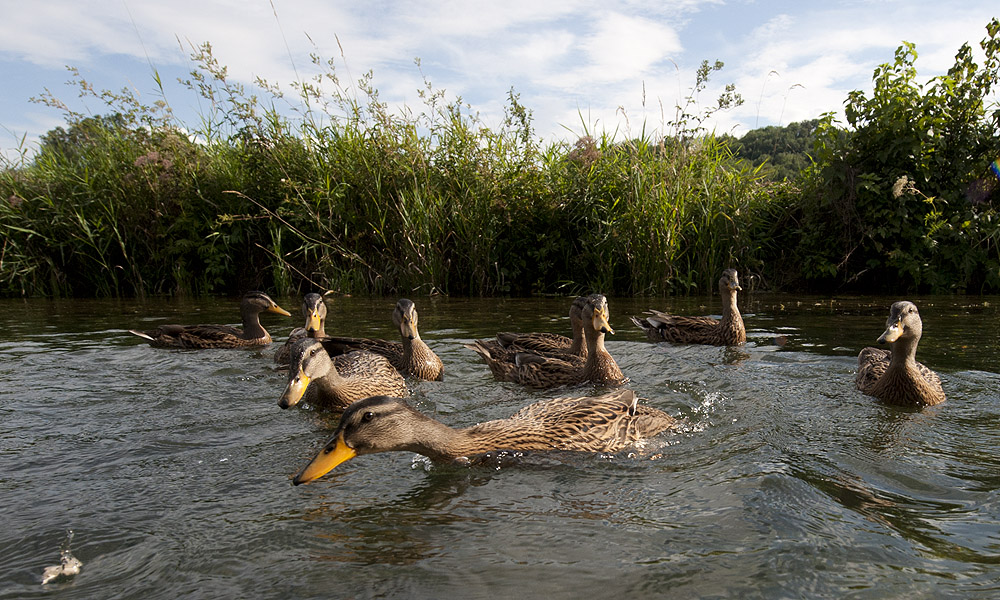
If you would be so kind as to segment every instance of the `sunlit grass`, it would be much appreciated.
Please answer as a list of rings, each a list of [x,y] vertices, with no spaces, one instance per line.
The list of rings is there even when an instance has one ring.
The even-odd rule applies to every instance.
[[[280,93],[261,81],[272,97],[265,101],[229,82],[206,44],[193,57],[199,66],[187,84],[213,107],[195,128],[175,121],[164,105],[145,106],[129,93],[94,92],[77,73],[81,89],[106,102],[109,116],[94,119],[71,112],[49,95],[39,100],[65,111],[68,129],[50,132],[32,163],[8,166],[0,174],[0,292],[9,295],[116,295],[230,293],[259,287],[285,294],[320,288],[346,293],[489,294],[572,293],[594,290],[617,294],[657,294],[712,290],[721,270],[733,266],[753,273],[766,269],[767,243],[755,237],[767,229],[789,186],[765,181],[716,138],[689,124],[687,111],[666,136],[648,134],[632,139],[584,135],[573,144],[541,142],[532,130],[530,113],[511,92],[504,123],[487,128],[470,107],[428,86],[422,91],[423,111],[395,114],[381,102],[367,75],[345,90],[330,62],[315,80],[298,86],[308,112],[296,121],[279,113]]]

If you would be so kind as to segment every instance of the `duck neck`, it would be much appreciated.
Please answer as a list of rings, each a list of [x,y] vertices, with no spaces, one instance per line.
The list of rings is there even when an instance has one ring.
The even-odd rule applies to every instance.
[[[917,371],[917,365],[915,357],[918,339],[912,338],[901,338],[892,344],[890,355],[890,364],[888,369],[894,371]]]
[[[570,354],[580,356],[584,356],[588,347],[584,345],[584,337],[582,324],[573,322],[572,342],[569,351]]]
[[[312,382],[325,394],[335,394],[344,385],[346,380],[340,375],[333,363],[331,359],[325,359],[327,363],[322,365],[318,374],[312,378]]]
[[[940,390],[929,384],[921,373],[915,358],[918,339],[909,338],[905,339],[901,338],[892,344],[890,356],[890,363],[885,372],[875,384],[872,395],[896,404],[914,405],[933,404],[944,399],[930,400],[940,395]]]
[[[403,359],[404,364],[408,364],[412,361],[414,354],[419,352],[424,344],[421,339],[418,333],[415,332],[412,338],[408,336],[402,336]]]
[[[408,373],[423,379],[436,379],[440,378],[441,361],[416,333],[413,338],[403,337],[403,345],[402,364]]]
[[[318,330],[310,330],[306,325],[307,336],[316,339],[323,338],[327,337],[325,330],[325,319],[320,319],[320,325]]]
[[[410,441],[403,443],[399,449],[418,453],[436,461],[449,461],[464,456],[474,455],[488,450],[481,439],[472,432],[474,428],[460,429],[455,429],[423,414],[411,424],[407,437]]]
[[[254,307],[250,306],[242,306],[241,311],[243,334],[243,339],[261,339],[263,338],[270,339],[268,332],[264,329],[259,320],[260,311]]]
[[[622,381],[623,376],[615,360],[605,348],[605,333],[589,328],[585,330],[588,352],[586,361],[583,370],[584,378],[595,383],[609,383]]]
[[[721,322],[724,324],[735,322],[736,320],[741,318],[738,308],[736,299],[737,297],[737,290],[726,289],[721,292],[723,309]]]

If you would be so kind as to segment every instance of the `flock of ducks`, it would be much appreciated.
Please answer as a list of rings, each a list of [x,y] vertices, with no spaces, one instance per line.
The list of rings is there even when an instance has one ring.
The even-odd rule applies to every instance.
[[[560,450],[613,453],[678,426],[678,421],[663,411],[641,404],[633,391],[621,388],[601,395],[548,399],[526,406],[509,417],[457,430],[417,411],[402,399],[409,395],[406,378],[434,381],[442,379],[443,362],[419,336],[417,311],[412,301],[400,298],[391,316],[401,341],[329,336],[324,329],[327,309],[321,295],[306,294],[302,306],[305,325],[292,331],[286,343],[275,352],[275,363],[288,366],[288,382],[277,403],[285,409],[305,400],[316,408],[343,413],[332,437],[292,481],[296,485],[317,479],[341,463],[359,455],[392,451],[416,452],[431,459],[466,464],[492,451],[533,451]],[[606,334],[613,334],[606,296],[595,294],[573,299],[569,314],[573,337],[549,333],[497,333],[495,340],[479,340],[465,346],[480,355],[497,380],[513,382],[538,390],[586,383],[617,388],[627,381],[603,342]],[[889,404],[916,406],[934,405],[946,399],[938,375],[914,359],[923,326],[916,305],[903,301],[892,304],[886,330],[877,342],[889,344],[889,351],[868,347],[859,353],[856,388]],[[746,342],[746,330],[735,299],[740,288],[737,270],[727,269],[718,282],[723,305],[722,318],[680,316],[652,310],[631,320],[651,341],[684,344],[740,345]],[[291,316],[263,292],[249,292],[241,301],[242,330],[222,325],[164,325],[150,331],[129,330],[159,348],[233,348],[266,346],[272,341],[258,318],[263,311]]]

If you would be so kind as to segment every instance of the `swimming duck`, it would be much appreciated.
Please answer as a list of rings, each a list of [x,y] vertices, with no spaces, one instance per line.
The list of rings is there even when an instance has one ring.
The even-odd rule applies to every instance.
[[[508,354],[497,356],[487,347],[477,342],[467,346],[482,356],[496,379],[518,383],[534,388],[542,389],[589,382],[599,385],[620,385],[626,380],[613,357],[607,352],[604,342],[605,333],[615,333],[609,324],[609,312],[606,296],[595,294],[588,297],[581,311],[583,331],[588,350],[586,359],[570,355],[550,356],[527,352],[517,352],[512,362]]]
[[[917,308],[912,302],[898,301],[891,306],[886,331],[877,339],[878,343],[887,343],[891,346],[889,351],[872,347],[865,348],[859,353],[856,386],[859,391],[890,404],[910,406],[934,405],[945,401],[945,396],[939,376],[933,371],[915,360],[916,349],[922,334],[922,322]]]
[[[357,400],[377,395],[409,396],[409,392],[404,379],[385,357],[368,351],[356,351],[334,357],[330,356],[319,339],[303,338],[292,345],[288,383],[277,404],[284,409],[296,405],[310,388],[316,389],[310,395],[310,401],[318,407],[330,410],[341,411]]]
[[[677,316],[654,310],[647,311],[648,317],[632,317],[632,322],[645,332],[650,341],[659,342],[664,341],[687,344],[726,345],[737,345],[746,343],[745,327],[737,305],[737,292],[742,290],[739,284],[738,275],[736,269],[726,269],[719,280],[719,291],[723,301],[723,315],[721,320],[703,316]]]
[[[293,329],[285,343],[275,352],[274,359],[275,363],[281,365],[289,365],[291,346],[298,340],[306,337],[315,338],[326,338],[325,327],[325,320],[327,313],[327,308],[322,296],[316,293],[309,293],[304,296],[302,307],[302,313],[306,320],[304,326]]]
[[[401,334],[402,342],[394,342],[378,339],[339,337],[328,337],[323,342],[324,346],[330,354],[334,356],[357,350],[364,350],[385,356],[401,374],[419,379],[440,381],[443,376],[443,365],[441,360],[420,337],[418,329],[418,315],[413,302],[406,298],[398,300],[392,316],[393,322]]]
[[[572,338],[557,334],[542,332],[520,333],[503,332],[497,333],[495,341],[480,340],[476,342],[488,349],[493,357],[499,358],[506,353],[510,356],[510,361],[519,352],[528,352],[546,356],[561,358],[565,355],[587,358],[587,347],[584,340],[582,312],[587,302],[587,297],[579,296],[573,300],[570,308],[569,315],[572,331]]]
[[[540,401],[523,408],[509,418],[485,422],[467,428],[455,429],[417,411],[400,399],[381,396],[355,402],[343,414],[336,432],[312,460],[293,479],[295,485],[313,481],[343,462],[359,455],[393,451],[417,452],[437,462],[455,462],[466,464],[473,458],[491,451],[573,451],[614,453],[635,445],[639,441],[677,427],[677,421],[665,412],[638,403],[638,398],[632,390],[619,390],[596,397],[567,397]]]
[[[147,331],[129,330],[129,332],[147,340],[151,346],[158,347],[194,349],[219,348],[233,348],[265,346],[271,343],[271,337],[261,324],[259,318],[260,312],[269,312],[291,317],[290,313],[281,308],[265,292],[253,291],[244,295],[241,302],[242,331],[226,325],[161,325],[157,329]]]

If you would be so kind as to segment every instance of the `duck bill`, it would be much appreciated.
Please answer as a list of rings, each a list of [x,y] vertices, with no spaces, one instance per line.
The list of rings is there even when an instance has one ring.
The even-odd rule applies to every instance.
[[[275,304],[267,308],[265,311],[278,314],[285,316],[291,316],[291,313],[283,309],[279,306]]]
[[[340,464],[357,456],[357,452],[346,444],[342,433],[338,433],[336,437],[325,445],[323,449],[294,477],[293,484],[298,485],[310,482],[321,477]]]
[[[593,322],[594,328],[598,331],[602,333],[611,334],[615,334],[615,332],[611,327],[607,319],[606,315],[602,314],[598,314],[594,316]]]
[[[401,334],[404,339],[409,339],[411,340],[416,339],[417,335],[416,327],[415,327],[410,319],[403,319],[399,325]]]
[[[297,376],[291,379],[279,399],[278,404],[281,408],[285,409],[296,405],[304,395],[307,388],[310,382],[310,377],[300,372]]]
[[[320,331],[321,327],[321,318],[319,314],[318,310],[314,310],[310,315],[307,324],[306,331],[316,332]]]
[[[877,340],[878,343],[893,343],[902,335],[902,328],[901,323],[897,322],[896,323],[890,324],[884,333]]]

